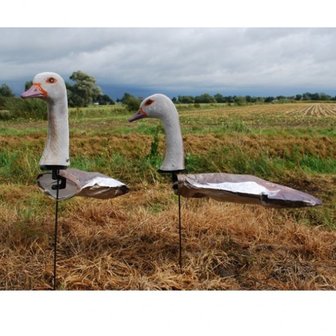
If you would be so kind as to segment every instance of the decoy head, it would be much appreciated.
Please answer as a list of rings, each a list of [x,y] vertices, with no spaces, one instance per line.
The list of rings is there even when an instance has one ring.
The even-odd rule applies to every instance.
[[[56,73],[52,72],[44,72],[38,74],[34,77],[32,86],[26,91],[21,94],[21,98],[40,98],[46,100],[55,101],[59,99],[63,98],[66,93],[66,88],[65,83],[62,77]]]
[[[155,94],[148,97],[141,102],[139,110],[128,120],[131,122],[144,118],[158,118],[162,123],[166,137],[166,151],[164,160],[160,168],[160,172],[179,172],[185,170],[184,161],[184,157],[183,142],[178,113],[174,104],[170,98],[162,94]]]
[[[149,118],[153,118],[164,119],[169,113],[172,109],[176,111],[175,107],[173,103],[170,98],[163,94],[155,94],[146,98],[141,102],[139,110],[127,121],[132,122],[144,118],[148,117]]]

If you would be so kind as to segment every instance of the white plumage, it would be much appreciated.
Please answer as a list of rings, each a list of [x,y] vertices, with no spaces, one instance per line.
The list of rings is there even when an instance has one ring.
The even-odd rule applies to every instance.
[[[69,131],[68,114],[67,93],[65,84],[63,78],[56,73],[50,72],[44,72],[36,75],[33,80],[33,85],[20,96],[23,98],[40,98],[46,101],[48,105],[48,132],[47,141],[40,161],[40,165],[43,170],[53,170],[57,169],[61,178],[65,179],[66,183],[66,187],[59,190],[59,200],[66,199],[76,196],[81,196],[99,198],[112,198],[127,193],[129,190],[125,184],[105,175],[94,172],[87,172],[72,168],[66,168],[70,165],[69,148]],[[38,185],[41,190],[52,197],[56,198],[55,181],[51,172],[46,172],[39,175],[37,179]]]
[[[281,185],[273,183],[251,175],[220,173],[190,174],[183,174],[184,168],[184,154],[183,145],[178,113],[172,101],[166,96],[162,94],[155,94],[143,100],[137,113],[129,119],[130,122],[147,117],[152,118],[157,118],[162,121],[166,137],[166,152],[164,161],[159,171],[170,173],[178,174],[175,188],[179,194],[185,197],[210,197],[220,201],[258,204],[271,207],[302,207],[320,205],[321,201],[313,196],[303,192]]]

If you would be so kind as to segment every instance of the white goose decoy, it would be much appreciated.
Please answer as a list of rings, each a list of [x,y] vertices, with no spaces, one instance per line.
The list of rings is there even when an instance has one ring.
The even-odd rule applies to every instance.
[[[39,188],[48,195],[56,199],[54,239],[54,266],[53,289],[56,290],[57,251],[58,221],[58,201],[67,199],[76,196],[81,196],[105,199],[112,198],[125,194],[129,191],[128,187],[124,184],[103,174],[92,172],[87,172],[76,169],[68,168],[70,164],[69,151],[69,133],[68,112],[67,93],[65,84],[63,78],[58,74],[51,72],[44,72],[36,75],[33,80],[33,85],[20,96],[23,98],[40,98],[46,101],[48,105],[48,132],[47,141],[39,164],[42,170],[50,170],[47,172],[43,173],[38,176],[37,181]]]
[[[251,175],[220,173],[190,174],[181,174],[185,169],[183,143],[178,113],[174,104],[168,97],[162,94],[155,94],[148,97],[141,102],[138,112],[129,119],[130,122],[147,117],[150,118],[157,118],[162,121],[166,137],[166,153],[160,171],[175,174],[177,180],[174,186],[176,192],[181,196],[198,198],[203,197],[209,197],[221,201],[241,203],[259,204],[268,207],[309,207],[322,204],[320,200],[308,194],[285,186],[273,183]]]
[[[69,136],[68,107],[66,86],[62,77],[56,73],[50,72],[44,72],[36,75],[33,80],[33,85],[20,96],[23,98],[40,98],[46,101],[48,105],[48,132],[47,141],[39,164],[41,169],[50,171],[39,175],[37,179],[38,185],[41,190],[50,196],[62,200],[70,198],[74,196],[81,196],[105,199],[111,198],[125,194],[129,191],[128,187],[124,184],[112,178],[102,174],[94,172],[87,172],[72,168],[68,168],[70,164],[69,149]],[[60,178],[61,182],[59,190],[55,185],[55,179]]]

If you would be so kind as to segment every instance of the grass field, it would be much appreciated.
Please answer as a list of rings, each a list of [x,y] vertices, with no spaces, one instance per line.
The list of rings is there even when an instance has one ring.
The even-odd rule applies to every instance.
[[[131,189],[130,193],[118,198],[104,201],[80,198],[75,198],[61,203],[58,263],[58,282],[61,289],[336,289],[336,109],[334,104],[291,103],[243,106],[203,105],[198,108],[192,105],[178,106],[184,139],[188,172],[225,172],[251,174],[313,194],[323,200],[323,206],[309,209],[267,209],[257,206],[222,203],[210,200],[183,200],[183,273],[178,268],[177,197],[173,194],[169,178],[157,174],[164,148],[164,136],[159,121],[145,120],[130,124],[126,121],[131,114],[120,107],[74,109],[70,111],[71,153],[71,165],[84,170],[101,172],[127,183]],[[50,289],[52,283],[53,201],[45,196],[37,189],[35,178],[40,171],[38,165],[46,137],[46,121],[9,120],[0,122],[0,226],[0,289]]]

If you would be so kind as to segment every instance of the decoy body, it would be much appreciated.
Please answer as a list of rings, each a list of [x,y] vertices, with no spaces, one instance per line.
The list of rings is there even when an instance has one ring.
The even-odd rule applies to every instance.
[[[59,176],[66,179],[66,188],[59,190],[58,197],[59,200],[63,200],[68,199],[74,196],[80,196],[97,198],[102,199],[107,199],[116,197],[127,193],[129,189],[126,185],[119,181],[100,173],[83,171],[73,168],[64,169],[59,171]],[[39,175],[37,179],[37,182],[40,189],[50,196],[56,199],[55,181],[52,176],[52,172],[47,172]]]
[[[166,96],[162,94],[155,94],[143,100],[137,113],[129,119],[130,122],[147,117],[160,119],[163,125],[166,136],[166,152],[164,160],[160,169],[161,172],[174,173],[177,177],[175,188],[176,192],[181,196],[198,198],[203,197],[209,197],[221,201],[258,204],[269,207],[309,207],[322,204],[320,200],[308,194],[285,186],[273,183],[251,175],[220,173],[190,174],[185,174],[181,173],[185,170],[183,143],[178,113],[172,101]]]
[[[48,132],[47,141],[39,164],[41,169],[50,171],[39,175],[37,179],[38,185],[43,192],[53,197],[61,200],[70,198],[74,196],[82,196],[107,199],[112,198],[127,193],[129,189],[125,184],[107,176],[96,172],[87,172],[72,168],[68,168],[70,164],[69,149],[69,134],[68,111],[67,93],[65,84],[63,78],[58,74],[51,72],[44,72],[36,75],[33,80],[33,85],[20,96],[23,98],[40,98],[46,101],[48,105]],[[57,177],[61,179],[61,186],[56,194],[55,181]]]

